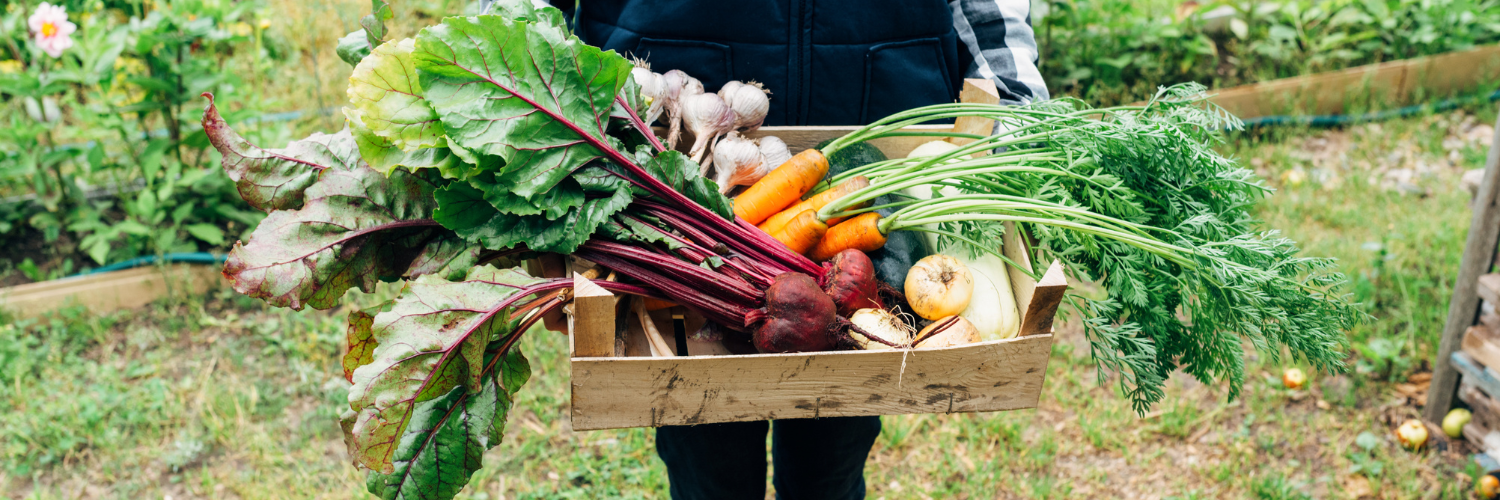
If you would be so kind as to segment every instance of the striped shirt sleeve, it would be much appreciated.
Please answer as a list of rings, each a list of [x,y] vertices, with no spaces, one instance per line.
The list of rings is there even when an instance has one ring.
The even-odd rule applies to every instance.
[[[1038,49],[1030,23],[1030,0],[949,0],[953,20],[960,42],[966,46],[973,59],[968,61],[965,78],[982,78],[994,81],[1004,101],[1010,104],[1026,103],[1047,100],[1049,93],[1037,67],[1039,56]]]

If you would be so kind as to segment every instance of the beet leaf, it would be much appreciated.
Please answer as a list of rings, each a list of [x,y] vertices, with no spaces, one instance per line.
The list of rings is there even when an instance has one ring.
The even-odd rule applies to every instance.
[[[371,330],[376,345],[370,363],[355,369],[349,399],[352,419],[348,436],[356,463],[383,475],[396,474],[402,461],[420,460],[421,445],[430,438],[410,439],[411,432],[441,434],[432,439],[456,440],[462,436],[444,435],[446,420],[434,420],[432,414],[459,412],[455,405],[467,402],[469,394],[483,397],[495,375],[488,371],[487,347],[515,333],[516,323],[509,318],[510,306],[531,292],[525,287],[543,282],[514,269],[500,270],[488,265],[473,269],[464,281],[450,281],[428,275],[409,282],[389,310],[375,315]],[[486,432],[481,444],[498,442],[499,432]],[[446,397],[451,403],[439,413],[432,401]],[[507,386],[506,404],[519,383]],[[467,419],[472,408],[465,405],[460,416]],[[493,409],[488,417],[481,416],[480,422],[493,421]]]
[[[479,154],[499,156],[506,162],[496,180],[509,185],[514,193],[527,199],[547,192],[574,171],[593,160],[613,154],[607,132],[609,116],[621,88],[629,78],[630,63],[618,55],[584,44],[558,24],[517,21],[499,15],[447,19],[420,32],[412,56],[424,95],[441,118],[450,142]]]
[[[238,292],[265,300],[272,305],[301,309],[305,304],[321,309],[333,307],[350,286],[369,292],[380,278],[432,273],[461,273],[474,263],[478,252],[430,218],[435,205],[432,192],[442,180],[436,173],[397,171],[389,178],[366,167],[348,170],[326,170],[306,192],[306,203],[298,210],[273,210],[254,231],[249,241],[237,243],[230,253],[224,271]]]
[[[227,175],[234,182],[242,198],[254,208],[265,211],[302,208],[304,200],[304,191],[316,181],[320,172],[330,169],[352,170],[360,167],[360,150],[348,132],[332,134],[316,133],[305,139],[292,142],[287,148],[267,150],[254,146],[230,128],[218,112],[211,94],[205,94],[209,101],[201,122],[210,141],[223,157],[222,164]]]

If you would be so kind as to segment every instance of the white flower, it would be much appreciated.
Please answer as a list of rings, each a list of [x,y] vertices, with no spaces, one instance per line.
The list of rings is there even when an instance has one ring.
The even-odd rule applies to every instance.
[[[60,57],[63,51],[73,46],[73,41],[70,35],[76,31],[76,25],[68,20],[65,7],[51,5],[44,2],[38,6],[36,10],[28,19],[28,26],[35,37],[37,46],[52,57]]]

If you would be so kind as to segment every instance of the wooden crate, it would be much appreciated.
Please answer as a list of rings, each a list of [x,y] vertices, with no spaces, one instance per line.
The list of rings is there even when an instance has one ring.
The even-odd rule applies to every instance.
[[[572,428],[582,430],[817,417],[996,411],[1036,407],[1053,341],[1052,320],[1067,285],[1061,264],[1053,262],[1039,283],[1014,268],[1009,275],[1021,318],[1018,337],[939,349],[733,355],[719,354],[677,356],[671,342],[652,344],[636,319],[622,313],[615,296],[585,280],[577,282],[569,327],[572,334]],[[796,151],[850,131],[854,127],[764,127],[752,136],[777,135]],[[889,156],[900,157],[932,137],[901,137],[872,142]],[[998,95],[989,81],[967,81],[963,94],[965,102],[998,102]],[[1026,267],[1032,265],[1021,238],[1011,229],[1000,246],[1005,255]],[[672,333],[675,315],[692,325],[696,318],[671,310],[650,313],[658,330]],[[988,134],[993,124],[987,120],[961,119],[951,128]],[[728,352],[720,350],[703,351],[689,345],[689,352]],[[950,126],[925,126],[944,130]]]

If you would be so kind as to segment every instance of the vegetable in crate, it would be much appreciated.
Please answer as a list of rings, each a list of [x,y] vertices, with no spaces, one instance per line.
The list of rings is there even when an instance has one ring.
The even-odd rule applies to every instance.
[[[1140,409],[1160,398],[1162,379],[1178,366],[1206,381],[1228,379],[1234,396],[1243,380],[1241,333],[1276,357],[1282,347],[1322,368],[1341,368],[1342,330],[1362,317],[1337,291],[1343,280],[1326,260],[1298,258],[1293,243],[1256,230],[1245,209],[1267,190],[1210,148],[1227,120],[1196,98],[1199,87],[1175,87],[1145,107],[1093,110],[1065,100],[1014,108],[961,103],[901,112],[783,163],[731,204],[685,155],[665,149],[637,111],[649,108],[625,58],[581,43],[570,34],[560,11],[514,0],[497,5],[499,15],[447,18],[407,40],[387,40],[358,62],[350,82],[347,130],[298,141],[281,150],[258,149],[230,130],[210,102],[203,125],[244,198],[270,215],[232,253],[224,272],[237,290],[280,306],[332,308],[350,287],[370,291],[379,280],[397,281],[401,291],[390,303],[351,314],[346,372],[353,384],[343,424],[355,463],[369,471],[369,490],[381,496],[452,497],[480,465],[479,456],[501,438],[507,410],[530,368],[515,344],[541,316],[561,308],[572,279],[540,279],[488,265],[500,258],[538,252],[571,254],[602,265],[622,278],[595,283],[611,292],[672,301],[694,310],[729,334],[756,338],[764,351],[819,349],[859,343],[839,313],[870,305],[871,265],[828,267],[793,251],[752,225],[795,203],[820,184],[834,186],[863,174],[870,184],[806,211],[813,223],[785,227],[804,233],[844,216],[834,229],[859,226],[872,239],[896,230],[926,231],[972,252],[994,252],[975,242],[996,240],[1002,222],[1014,222],[1037,241],[1035,260],[1061,258],[1075,278],[1102,281],[1109,298],[1073,302],[1084,314],[1096,361],[1118,374]],[[960,116],[986,116],[1018,123],[1017,128],[989,137],[962,135],[975,143],[933,158],[875,161],[825,180],[828,155],[878,137],[936,134],[902,130],[906,125]],[[670,116],[684,97],[703,93],[686,74],[669,72],[647,90],[660,91]],[[866,206],[901,189],[956,187],[963,194],[925,201],[897,196]],[[1006,152],[968,160],[962,156],[1001,147]],[[897,345],[866,331],[868,341]]]

